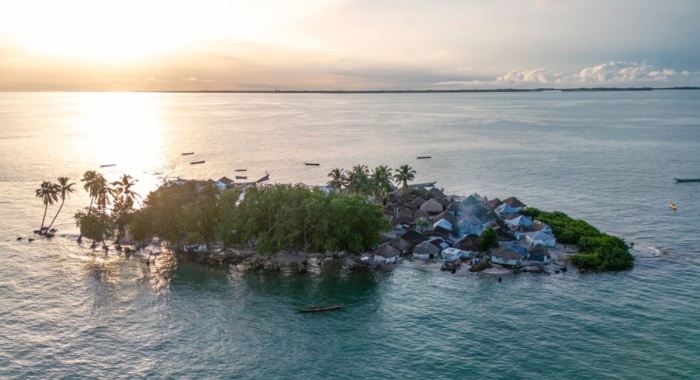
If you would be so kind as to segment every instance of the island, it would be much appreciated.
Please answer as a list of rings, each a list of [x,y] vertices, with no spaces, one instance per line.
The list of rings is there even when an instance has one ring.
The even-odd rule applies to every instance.
[[[473,194],[466,196],[448,195],[433,182],[414,185],[415,171],[407,164],[394,169],[382,165],[370,170],[366,165],[357,165],[350,170],[335,168],[328,175],[330,181],[320,187],[301,184],[267,184],[269,173],[256,182],[236,182],[225,176],[218,180],[169,180],[146,196],[140,208],[135,208],[134,200],[140,197],[131,190],[134,181],[127,175],[110,184],[97,172],[87,171],[82,180],[91,197],[91,205],[73,215],[83,238],[91,239],[94,250],[100,242],[106,253],[111,251],[142,254],[148,264],[157,254],[169,254],[180,260],[191,260],[214,265],[225,265],[241,271],[259,270],[304,273],[310,269],[332,266],[355,270],[390,270],[403,262],[434,264],[451,273],[459,271],[479,272],[496,268],[499,272],[565,272],[570,265],[581,271],[617,271],[631,269],[635,263],[630,248],[622,239],[604,233],[582,220],[572,218],[559,211],[544,211],[526,205],[515,197],[500,199]],[[43,183],[40,191],[53,188]]]

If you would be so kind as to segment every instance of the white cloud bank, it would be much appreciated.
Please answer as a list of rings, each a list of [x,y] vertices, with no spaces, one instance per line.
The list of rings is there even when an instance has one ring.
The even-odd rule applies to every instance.
[[[700,72],[681,71],[657,68],[653,65],[630,62],[613,61],[595,66],[585,68],[576,73],[570,74],[542,69],[527,70],[523,71],[513,70],[493,80],[442,81],[433,84],[444,87],[497,88],[570,87],[629,87],[640,86],[661,87],[684,86],[700,86]]]

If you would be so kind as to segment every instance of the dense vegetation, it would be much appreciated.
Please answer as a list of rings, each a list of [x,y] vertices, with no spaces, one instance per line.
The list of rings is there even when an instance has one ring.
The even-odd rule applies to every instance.
[[[576,245],[580,252],[571,256],[572,263],[581,268],[601,270],[623,270],[632,268],[635,258],[630,254],[628,245],[617,237],[604,234],[583,220],[576,220],[561,212],[548,212],[539,210],[535,208],[528,208],[521,213],[547,224],[551,227],[555,236],[560,243]]]
[[[135,213],[131,227],[136,240],[153,234],[174,243],[183,242],[190,244],[220,241],[226,246],[237,244],[252,244],[261,253],[273,253],[283,250],[304,250],[316,252],[327,250],[358,252],[369,249],[378,243],[381,232],[390,228],[377,204],[368,201],[363,197],[347,195],[337,192],[327,194],[320,190],[310,190],[302,186],[279,185],[249,188],[243,198],[238,190],[228,189],[221,192],[212,184],[189,181],[183,185],[162,187],[149,194],[142,209]]]

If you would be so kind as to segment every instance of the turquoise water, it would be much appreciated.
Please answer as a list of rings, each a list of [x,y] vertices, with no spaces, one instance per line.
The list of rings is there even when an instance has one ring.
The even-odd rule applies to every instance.
[[[659,91],[632,93],[321,95],[0,93],[0,278],[0,378],[587,378],[696,378],[700,376],[699,297],[699,184],[674,184],[672,177],[700,177],[700,91]],[[267,275],[175,262],[165,254],[148,267],[141,256],[94,252],[74,242],[77,232],[69,216],[89,201],[83,192],[71,196],[58,220],[59,237],[26,242],[40,222],[43,206],[33,193],[42,180],[67,175],[76,179],[86,170],[110,163],[117,166],[101,170],[114,178],[124,171],[137,177],[144,195],[165,176],[203,178],[233,177],[235,168],[247,168],[251,178],[270,171],[272,181],[322,184],[333,167],[411,164],[418,172],[417,181],[436,181],[449,192],[504,197],[514,195],[534,207],[561,210],[635,243],[636,268],[629,272],[601,274],[514,275],[499,282],[492,276],[460,271],[453,275],[429,265],[405,263],[392,273],[346,273],[339,269],[299,275]],[[308,315],[295,312],[300,306],[342,302],[348,307],[336,312]],[[303,161],[321,162],[320,167],[304,167]],[[194,158],[206,160],[206,165],[188,165]],[[670,201],[680,206],[676,213],[667,208]],[[430,160],[415,160],[417,155],[432,155]],[[196,152],[190,159],[179,155],[186,151]]]

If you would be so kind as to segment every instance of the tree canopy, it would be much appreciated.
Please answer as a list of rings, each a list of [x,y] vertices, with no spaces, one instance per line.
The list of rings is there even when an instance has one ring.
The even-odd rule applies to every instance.
[[[603,233],[583,220],[572,219],[563,212],[548,212],[533,208],[527,208],[522,213],[549,225],[557,239],[560,243],[577,245],[579,253],[571,256],[571,262],[578,267],[587,269],[619,271],[632,268],[634,264],[634,258],[629,251],[627,244],[618,237],[608,235]]]

